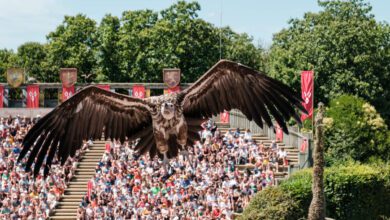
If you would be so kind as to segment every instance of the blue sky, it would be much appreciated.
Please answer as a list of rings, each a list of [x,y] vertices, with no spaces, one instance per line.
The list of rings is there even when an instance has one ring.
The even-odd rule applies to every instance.
[[[0,0],[0,48],[12,49],[16,50],[19,45],[25,42],[32,41],[45,42],[47,34],[52,31],[62,22],[64,15],[74,15],[78,13],[83,13],[99,22],[104,15],[110,13],[114,15],[120,16],[123,11],[128,10],[149,9],[156,10],[160,10],[168,7],[177,1],[171,0]],[[234,30],[238,32],[245,32],[254,37],[255,43],[259,43],[264,46],[269,46],[272,40],[272,34],[277,32],[287,26],[287,21],[291,18],[301,18],[306,11],[320,11],[316,0],[275,0],[271,1],[259,0],[199,0],[202,9],[199,13],[200,17],[218,26],[220,25],[220,13],[222,7],[222,26],[229,25]],[[378,21],[383,21],[390,22],[390,1],[384,0],[371,0],[370,2],[373,7],[373,13]]]

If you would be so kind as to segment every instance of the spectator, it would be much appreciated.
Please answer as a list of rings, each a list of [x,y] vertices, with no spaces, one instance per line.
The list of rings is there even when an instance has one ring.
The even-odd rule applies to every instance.
[[[53,160],[52,168],[50,173],[46,180],[43,179],[43,168],[35,180],[30,173],[26,173],[23,166],[28,160],[24,159],[18,164],[16,160],[21,150],[21,144],[24,136],[37,120],[19,116],[16,117],[0,118],[0,198],[2,201],[0,211],[0,219],[47,219],[53,210],[64,191],[68,183],[72,178],[77,164],[77,159],[82,151],[77,152],[75,158],[69,158],[63,167],[60,167],[57,160]]]
[[[203,125],[204,129],[201,133],[201,141],[196,143],[190,151],[194,154],[189,161],[185,161],[181,156],[170,161],[171,173],[166,173],[162,167],[162,161],[157,158],[151,158],[147,155],[134,156],[134,145],[127,142],[123,144],[114,142],[110,151],[105,153],[96,168],[97,172],[92,181],[94,185],[91,200],[85,196],[80,205],[78,216],[87,219],[99,218],[132,219],[232,219],[235,212],[242,212],[254,194],[263,188],[274,184],[274,172],[277,166],[280,154],[267,147],[263,143],[257,144],[253,141],[251,131],[247,129],[243,135],[238,128],[234,133],[229,129],[223,137],[209,120]]]

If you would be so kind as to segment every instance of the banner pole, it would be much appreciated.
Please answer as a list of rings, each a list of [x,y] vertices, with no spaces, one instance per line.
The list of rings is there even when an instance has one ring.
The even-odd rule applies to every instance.
[[[312,133],[314,138],[314,116],[315,114],[314,105],[315,107],[314,102],[314,98],[315,82],[315,76],[314,67],[312,72],[313,74],[313,85],[312,89],[313,87],[312,91],[313,89],[312,94],[312,106],[313,112],[312,117],[311,121],[312,119]]]

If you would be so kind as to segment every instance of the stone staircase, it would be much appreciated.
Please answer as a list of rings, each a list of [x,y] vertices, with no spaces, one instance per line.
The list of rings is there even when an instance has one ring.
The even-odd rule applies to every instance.
[[[88,147],[88,149],[84,154],[79,163],[74,176],[64,194],[55,208],[54,213],[50,218],[51,219],[65,220],[72,219],[76,219],[77,214],[77,210],[82,198],[87,192],[87,184],[90,179],[95,175],[95,168],[98,162],[102,157],[105,150],[105,141],[95,141],[93,145]]]

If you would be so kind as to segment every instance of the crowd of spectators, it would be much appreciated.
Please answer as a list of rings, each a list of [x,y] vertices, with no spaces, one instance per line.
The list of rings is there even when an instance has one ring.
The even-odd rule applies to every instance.
[[[191,219],[233,219],[236,214],[242,212],[254,194],[264,188],[275,184],[274,174],[281,165],[285,165],[287,154],[283,149],[279,149],[275,141],[269,146],[253,140],[251,131],[229,130],[223,135],[213,122],[209,121],[203,125],[204,129],[200,134],[202,140],[190,148],[190,159],[186,160],[181,156],[170,160],[170,169],[166,172],[159,157],[151,158],[147,155],[135,155],[133,144],[126,142],[122,144],[118,142],[112,142],[110,150],[105,152],[97,166],[95,175],[91,180],[93,192],[84,196],[77,211],[78,219]]]
[[[264,188],[275,184],[274,174],[279,166],[286,164],[286,152],[274,142],[269,146],[253,141],[251,131],[229,130],[223,135],[213,122],[204,123],[204,130],[200,132],[201,140],[190,148],[190,159],[186,160],[181,156],[170,160],[170,168],[168,172],[163,169],[162,162],[158,157],[150,159],[148,155],[137,155],[134,151],[134,145],[128,142],[122,144],[115,141],[111,143],[110,150],[105,152],[97,166],[95,176],[91,179],[93,186],[92,194],[84,196],[77,211],[78,219],[231,219],[247,205],[254,194]],[[38,119],[23,118],[19,117],[0,118],[0,219],[47,219],[55,207],[77,168],[77,162],[83,151],[87,150],[89,142],[85,142],[82,148],[74,158],[69,158],[64,166],[60,166],[55,156],[49,176],[44,180],[42,168],[36,179],[24,170],[25,159],[17,163],[17,158],[21,150],[21,143],[27,132]]]
[[[40,170],[40,174],[34,179],[30,172],[25,172],[24,165],[27,161],[26,157],[21,162],[16,162],[21,149],[21,143],[27,132],[40,117],[32,119],[18,116],[14,118],[10,116],[9,118],[1,118],[0,121],[0,210],[0,219],[10,219],[14,220],[21,219],[47,219],[53,210],[64,191],[68,183],[74,174],[76,166],[76,162],[80,156],[80,150],[74,158],[69,158],[63,166],[59,166],[59,162],[55,158],[51,167],[50,175],[45,180],[43,177],[43,169]],[[82,150],[87,148],[85,143]]]

